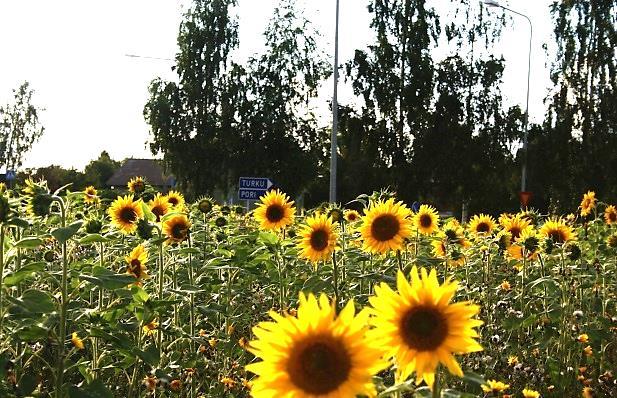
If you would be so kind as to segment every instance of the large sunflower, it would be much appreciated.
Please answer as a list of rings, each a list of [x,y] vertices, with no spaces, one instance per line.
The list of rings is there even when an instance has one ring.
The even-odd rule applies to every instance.
[[[145,182],[144,178],[140,176],[137,176],[133,178],[127,183],[128,190],[133,193],[138,194],[142,193],[145,189]]]
[[[336,225],[331,218],[324,215],[317,214],[311,217],[307,217],[306,224],[299,233],[301,240],[297,243],[300,250],[300,256],[309,260],[314,263],[328,259],[335,249],[338,236],[336,229]]]
[[[169,204],[173,208],[177,210],[179,210],[183,209],[185,202],[185,198],[180,192],[172,190],[167,193],[166,198]]]
[[[595,192],[593,191],[588,191],[588,192],[584,194],[583,198],[580,205],[581,213],[580,211],[581,216],[586,216],[590,214],[591,212],[596,206],[597,199],[595,197]]]
[[[384,202],[380,201],[371,204],[369,208],[364,210],[365,215],[362,218],[363,222],[360,231],[363,241],[363,249],[372,253],[385,253],[391,250],[400,250],[404,248],[404,239],[411,235],[411,221],[409,220],[410,210],[401,202],[396,202],[391,198]]]
[[[136,230],[139,219],[143,218],[143,211],[139,201],[135,202],[133,199],[133,195],[127,195],[123,197],[119,196],[112,204],[108,210],[108,213],[111,219],[113,225],[125,234],[131,234]]]
[[[400,270],[397,277],[397,293],[384,283],[375,287],[375,296],[368,298],[375,316],[372,320],[375,328],[367,333],[387,349],[387,356],[395,358],[398,368],[398,377],[401,381],[406,379],[415,371],[417,384],[424,380],[430,388],[434,385],[435,370],[440,362],[444,364],[452,374],[462,377],[463,373],[453,354],[460,354],[481,351],[482,347],[474,340],[479,334],[473,329],[484,322],[472,318],[480,312],[480,307],[468,302],[450,303],[457,289],[457,282],[445,281],[443,285],[439,284],[435,269],[428,274],[426,269],[422,269],[420,276],[415,265],[411,272],[411,285]]]
[[[147,260],[147,253],[143,245],[139,245],[133,249],[129,255],[125,257],[127,264],[127,273],[133,276],[137,279],[137,284],[142,279],[146,279],[149,277],[147,271],[145,267],[145,263]]]
[[[97,203],[99,199],[97,195],[98,193],[94,186],[89,186],[84,189],[83,194],[84,192],[84,202],[90,204],[95,204]]]
[[[421,205],[418,211],[413,218],[413,223],[415,227],[419,232],[423,234],[430,235],[438,229],[439,216],[435,208],[431,206],[427,205]]]
[[[289,200],[288,196],[277,189],[268,192],[260,198],[261,202],[253,213],[255,219],[259,222],[262,229],[269,230],[278,230],[293,224],[295,213],[294,202]]]
[[[311,294],[307,297],[301,293],[297,317],[289,315],[282,316],[274,312],[269,312],[274,321],[262,322],[252,329],[258,340],[251,341],[248,350],[263,361],[245,366],[247,370],[259,375],[252,383],[251,395],[256,398],[288,397],[286,398],[347,398],[359,395],[375,396],[376,391],[372,383],[372,376],[384,368],[384,363],[381,359],[383,352],[365,338],[365,329],[368,314],[365,310],[356,316],[353,301],[349,302],[336,318],[334,306],[323,294],[318,300]]]
[[[516,240],[520,235],[522,231],[532,224],[530,222],[528,219],[523,218],[521,214],[517,214],[510,217],[506,217],[502,219],[501,223],[505,231],[509,232],[512,238],[512,239]]]
[[[540,234],[546,238],[550,238],[554,243],[559,244],[564,244],[568,242],[576,239],[576,234],[572,227],[568,225],[563,219],[559,218],[560,219],[551,219],[546,221],[542,226],[539,231]]]
[[[151,212],[156,216],[156,222],[160,222],[162,217],[168,213],[170,205],[166,197],[158,193],[148,204]]]
[[[604,217],[606,224],[611,225],[617,223],[617,210],[614,205],[610,205],[608,206],[607,206],[604,213]]]
[[[491,234],[495,227],[496,223],[492,216],[483,214],[478,215],[474,215],[471,219],[469,223],[468,228],[470,232],[477,236],[487,236]]]
[[[167,243],[177,243],[181,242],[187,238],[190,230],[191,224],[187,216],[182,214],[178,214],[170,217],[164,221],[162,226],[163,232],[167,237]]]

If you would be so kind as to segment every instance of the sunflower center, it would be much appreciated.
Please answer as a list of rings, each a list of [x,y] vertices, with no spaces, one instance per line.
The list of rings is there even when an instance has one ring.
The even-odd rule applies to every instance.
[[[509,229],[509,231],[513,239],[515,239],[519,237],[521,232],[521,230],[519,227],[515,226]]]
[[[266,218],[271,222],[277,222],[284,218],[284,213],[285,215],[284,209],[281,205],[275,204],[271,205],[270,204],[266,210]]]
[[[132,223],[136,221],[137,217],[137,213],[136,212],[133,208],[129,207],[125,207],[121,209],[120,214],[120,219],[124,222],[128,223]]]
[[[329,240],[329,236],[328,232],[323,229],[319,229],[312,232],[310,238],[310,242],[311,248],[317,251],[322,251],[328,246]]]
[[[423,228],[427,228],[431,227],[432,223],[432,217],[428,214],[422,214],[420,217],[419,222],[421,227]]]
[[[384,214],[375,218],[371,226],[371,233],[373,237],[377,240],[382,242],[387,241],[393,238],[398,233],[400,228],[400,224],[398,220],[394,215],[390,214]]]
[[[430,351],[434,350],[440,346],[448,335],[448,328],[447,321],[444,316],[437,308],[425,306],[419,306],[409,310],[409,311],[402,319],[401,325],[402,337],[408,346],[418,351]]]
[[[178,198],[172,196],[168,198],[168,203],[169,203],[173,206],[174,206],[178,205],[179,201]]]
[[[558,243],[563,243],[566,241],[566,237],[563,231],[559,230],[553,230],[548,233],[549,238],[553,240],[553,242]]]
[[[612,222],[616,222],[617,220],[617,213],[613,212],[610,212],[608,215],[609,220]]]
[[[288,364],[288,371],[291,381],[304,392],[311,395],[324,395],[334,391],[347,380],[351,369],[351,359],[348,353],[340,342],[329,337],[325,337],[299,344],[292,352]]]
[[[176,223],[171,229],[171,233],[172,237],[179,240],[183,240],[186,236],[186,232],[187,230],[186,226],[182,223]]]
[[[156,206],[151,209],[152,213],[157,217],[157,221],[160,221],[160,217],[164,215],[165,215],[165,209],[161,206]]]
[[[490,227],[488,223],[484,222],[479,222],[475,230],[479,233],[486,233],[490,231]]]

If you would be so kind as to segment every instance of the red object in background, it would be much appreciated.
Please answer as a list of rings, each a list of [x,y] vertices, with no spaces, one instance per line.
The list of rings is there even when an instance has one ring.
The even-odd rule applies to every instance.
[[[533,195],[532,192],[528,191],[521,191],[520,193],[519,191],[519,196],[521,207],[524,208],[528,207],[529,202]]]

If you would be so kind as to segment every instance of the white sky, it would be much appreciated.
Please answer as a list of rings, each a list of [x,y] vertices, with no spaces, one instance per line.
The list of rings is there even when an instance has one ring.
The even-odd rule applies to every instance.
[[[141,112],[148,96],[147,87],[152,78],[176,79],[170,68],[173,62],[158,60],[130,58],[124,54],[131,54],[172,59],[176,52],[176,37],[183,9],[190,1],[154,0],[117,0],[95,1],[71,0],[0,0],[0,103],[5,103],[11,97],[11,90],[27,79],[35,90],[34,104],[46,108],[40,118],[46,130],[41,139],[25,157],[24,167],[38,167],[53,164],[80,169],[106,149],[114,159],[121,160],[127,157],[152,157],[145,144],[149,137],[149,130]],[[534,35],[531,76],[530,117],[532,121],[541,121],[545,108],[543,102],[549,86],[548,67],[542,43],[551,41],[552,26],[548,6],[552,0],[511,0],[501,3],[530,16],[534,24]],[[503,91],[507,106],[516,103],[524,107],[527,67],[528,25],[525,19],[514,16],[510,25],[506,27],[496,51],[506,58]],[[357,48],[365,48],[373,36],[369,26],[370,16],[366,8],[367,0],[340,0],[339,59],[341,64],[350,59]],[[263,49],[262,33],[278,0],[239,0],[240,48],[236,60],[241,60]],[[321,43],[327,51],[333,50],[335,0],[298,0],[298,4],[306,9],[306,15],[323,34]],[[339,86],[339,102],[348,104],[352,99],[351,88]],[[328,81],[320,91],[325,109],[331,95],[332,83]]]

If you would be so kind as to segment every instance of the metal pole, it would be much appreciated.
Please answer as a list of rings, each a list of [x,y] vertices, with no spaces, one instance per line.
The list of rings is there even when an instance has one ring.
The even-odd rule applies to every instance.
[[[338,104],[337,100],[338,80],[338,39],[339,17],[339,0],[336,0],[336,14],[335,37],[334,73],[334,86],[332,106],[332,113],[333,117],[331,139],[330,179],[329,202],[336,202],[336,186],[337,180],[336,176],[337,172],[337,141],[338,119]]]
[[[521,182],[521,192],[526,192],[527,180],[528,147],[528,130],[529,108],[530,77],[531,57],[532,45],[533,29],[531,21],[527,16],[523,16],[528,20],[530,27],[530,37],[529,44],[528,65],[527,87],[526,102],[526,108],[524,122],[524,132],[523,153],[524,157],[523,160]]]
[[[498,7],[525,18],[529,22],[530,30],[528,64],[527,88],[526,101],[526,108],[524,118],[523,133],[524,131],[523,148],[523,159],[521,181],[521,192],[526,192],[527,184],[527,174],[528,152],[528,130],[529,108],[530,77],[531,60],[533,29],[532,23],[530,19],[527,15],[521,13],[499,4],[496,0],[484,0],[484,5],[491,7]]]

